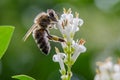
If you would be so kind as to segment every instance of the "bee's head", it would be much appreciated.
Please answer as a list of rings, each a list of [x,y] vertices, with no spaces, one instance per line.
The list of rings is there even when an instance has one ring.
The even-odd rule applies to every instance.
[[[50,20],[54,23],[56,23],[58,19],[58,17],[54,10],[53,9],[49,9],[48,8],[47,13],[49,16]]]

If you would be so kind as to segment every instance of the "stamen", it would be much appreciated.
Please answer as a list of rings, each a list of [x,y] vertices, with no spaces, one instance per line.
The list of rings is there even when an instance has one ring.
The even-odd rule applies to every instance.
[[[63,8],[63,13],[66,14],[67,12],[65,8]]]
[[[59,49],[56,47],[55,46],[55,51],[56,53],[60,53]]]
[[[76,42],[77,43],[80,41],[77,39]]]
[[[100,74],[100,70],[98,69],[96,69],[96,73],[99,74]]]
[[[63,30],[64,28],[65,30],[65,26],[67,26],[68,22],[68,20],[64,20],[62,23]]]
[[[111,61],[111,59],[113,58],[109,57],[104,61],[107,62]]]
[[[96,65],[99,66],[103,65],[103,62],[96,62]]]
[[[70,7],[67,12],[69,14],[71,14],[72,11]]]
[[[63,24],[61,24],[63,29],[65,29],[64,22],[61,23]]]
[[[76,18],[79,18],[79,14],[80,13],[76,12],[75,13]]]
[[[86,41],[82,39],[80,39],[79,43],[80,45],[84,45]]]
[[[117,62],[120,66],[120,58],[118,58],[118,62]]]
[[[67,18],[65,21],[65,26],[67,26],[68,22]]]

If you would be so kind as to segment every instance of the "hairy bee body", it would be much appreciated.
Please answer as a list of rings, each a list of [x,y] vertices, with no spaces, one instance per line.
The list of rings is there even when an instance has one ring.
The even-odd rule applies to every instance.
[[[54,10],[50,9],[49,10],[48,8],[47,13],[43,12],[37,15],[35,19],[34,18],[34,23],[30,29],[28,31],[23,38],[24,41],[28,38],[31,33],[33,34],[33,38],[34,38],[38,46],[43,53],[47,55],[50,51],[50,45],[49,40],[57,41],[61,42],[65,42],[63,39],[56,36],[50,35],[48,31],[49,29],[50,28],[54,26],[57,22],[57,16]]]
[[[47,32],[45,31],[47,30],[41,29],[37,29],[33,31],[33,37],[35,40],[38,46],[38,48],[40,48],[42,52],[46,54],[47,55],[50,51],[50,45]]]

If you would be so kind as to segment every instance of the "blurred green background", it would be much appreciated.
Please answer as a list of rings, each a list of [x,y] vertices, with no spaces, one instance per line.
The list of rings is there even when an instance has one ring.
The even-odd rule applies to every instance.
[[[59,64],[52,61],[52,57],[55,53],[54,48],[56,45],[62,52],[62,48],[61,45],[54,42],[51,42],[52,49],[51,50],[50,54],[47,56],[43,55],[39,49],[38,49],[36,44],[33,39],[31,35],[26,42],[23,42],[22,39],[25,34],[29,28],[30,28],[33,23],[34,18],[39,12],[46,11],[46,10],[51,8],[53,9],[60,15],[62,12],[63,7],[72,9],[73,13],[76,11],[79,12],[80,16],[84,21],[84,25],[80,28],[80,31],[76,33],[75,38],[75,40],[82,38],[86,40],[86,42],[85,46],[87,47],[87,51],[79,56],[78,60],[76,62],[72,68],[73,73],[74,75],[72,79],[75,80],[93,80],[94,78],[96,66],[96,61],[104,60],[106,58],[110,56],[114,59],[120,56],[120,0],[0,0],[0,25],[10,25],[15,26],[15,30],[10,44],[5,54],[0,61],[0,80],[15,80],[11,78],[11,76],[21,74],[25,74],[30,76],[36,79],[37,80],[60,80],[59,68]],[[52,29],[50,34],[61,36],[60,32],[58,30]]]

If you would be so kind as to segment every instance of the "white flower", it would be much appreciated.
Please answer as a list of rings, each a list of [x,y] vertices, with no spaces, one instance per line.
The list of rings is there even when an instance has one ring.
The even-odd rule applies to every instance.
[[[115,64],[113,68],[114,73],[113,74],[113,80],[120,80],[120,64]]]
[[[113,68],[114,72],[120,72],[120,64],[115,64]]]
[[[73,19],[73,14],[72,16],[71,12],[67,13],[62,14],[60,20],[62,21],[67,20],[69,20],[67,21],[71,23]]]
[[[102,73],[100,74],[96,74],[94,80],[111,80],[110,76],[106,73]]]
[[[96,69],[96,74],[94,80],[101,80],[101,77],[99,69]]]
[[[80,42],[81,43],[75,42],[73,41],[72,45],[74,49],[74,52],[72,56],[72,60],[75,61],[76,61],[76,60],[80,54],[81,53],[85,52],[86,51],[86,47],[84,45],[85,41],[81,39]]]
[[[96,74],[94,80],[101,80],[101,78],[99,74]]]
[[[83,20],[77,17],[73,19],[73,24],[77,26],[82,26],[84,22],[83,21]],[[77,13],[76,14],[77,16]]]
[[[112,60],[111,62],[111,57],[107,58],[104,64],[106,68],[109,72],[112,71],[113,65]]]
[[[100,72],[100,70],[98,68],[96,71],[97,75],[96,73],[94,80],[111,80],[111,79],[110,75],[106,72]]]
[[[101,62],[97,62],[99,73],[100,74],[97,73],[94,79],[95,80],[111,80],[110,73],[108,71],[106,64]]]
[[[59,49],[55,48],[57,49],[56,52],[58,53],[53,56],[53,61],[55,62],[59,62],[59,63],[61,70],[65,71],[64,62],[64,58],[66,57],[65,53],[61,53],[57,51]]]
[[[73,31],[74,34],[76,31],[79,31],[79,27],[77,26],[82,26],[84,22],[83,21],[83,20],[77,17],[73,19],[73,26],[74,24],[73,29],[74,33]],[[77,13],[76,12],[76,14],[77,14]]]
[[[120,72],[118,73],[114,73],[112,77],[113,80],[120,80]]]
[[[110,57],[106,59],[105,62],[98,62],[96,63],[101,73],[110,72],[108,73],[112,72],[113,67],[113,63],[111,62],[111,58]]]
[[[94,80],[111,80],[110,75],[106,71],[102,72],[98,69],[96,70],[97,74],[95,76]],[[100,63],[101,64],[101,63]],[[102,66],[102,65],[101,66]]]
[[[114,73],[113,76],[113,80],[120,80],[120,73]]]
[[[111,80],[111,78],[109,74],[107,73],[101,73],[101,80]]]
[[[111,58],[108,58],[104,61],[106,62],[97,62],[98,70],[99,70],[99,74],[96,74],[95,78],[93,79],[96,80],[120,80],[120,60],[118,60],[118,63],[113,65],[112,61],[111,63]]]
[[[77,13],[76,14],[76,18],[73,18],[73,14],[70,13],[72,12],[70,8],[67,12],[64,8],[64,14],[62,14],[60,19],[57,24],[57,26],[60,31],[63,35],[65,39],[69,42],[72,42],[75,32],[77,32],[79,29],[78,25],[79,26],[81,26],[83,24],[83,20],[77,17],[80,15]]]

